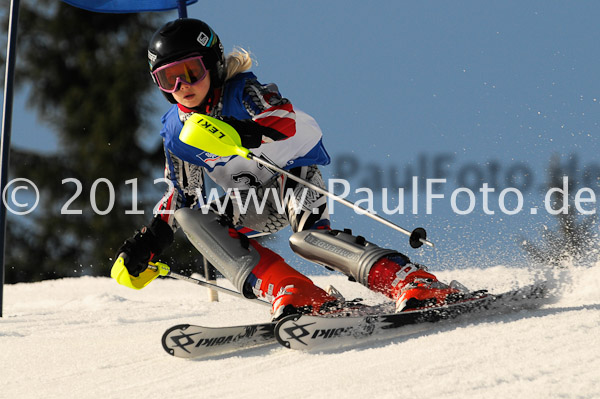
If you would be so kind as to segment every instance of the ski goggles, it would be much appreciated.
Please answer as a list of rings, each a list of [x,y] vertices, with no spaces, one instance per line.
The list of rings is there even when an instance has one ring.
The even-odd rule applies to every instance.
[[[178,90],[181,83],[192,85],[199,83],[205,78],[208,72],[202,60],[202,56],[195,56],[164,65],[152,72],[153,77],[161,90],[168,93],[173,93]]]

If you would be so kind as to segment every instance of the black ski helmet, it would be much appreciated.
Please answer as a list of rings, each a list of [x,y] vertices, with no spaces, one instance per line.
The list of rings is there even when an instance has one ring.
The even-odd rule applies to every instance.
[[[148,59],[151,72],[164,65],[186,57],[193,54],[198,54],[202,56],[205,67],[210,71],[211,87],[216,88],[221,87],[225,80],[226,74],[226,69],[223,45],[215,32],[205,22],[195,19],[182,18],[167,23],[157,30],[151,38],[148,48]],[[171,103],[176,103],[172,94],[161,91]]]

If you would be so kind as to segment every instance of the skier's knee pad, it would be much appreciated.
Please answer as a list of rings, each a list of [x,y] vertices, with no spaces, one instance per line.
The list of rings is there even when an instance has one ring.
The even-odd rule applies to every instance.
[[[371,267],[379,259],[385,256],[399,254],[397,251],[383,248],[367,241],[362,236],[354,236],[348,231],[326,230],[308,230],[295,233],[290,237],[290,246],[295,253],[308,260],[338,271],[348,276],[363,285],[368,286],[368,278]]]
[[[199,210],[193,210],[189,208],[183,208],[175,211],[175,218],[194,247],[226,278],[246,297],[252,297],[252,293],[244,293],[244,283],[253,269],[260,262],[260,255],[252,245],[242,245],[243,241],[231,235],[229,226],[222,224],[219,220],[220,216],[212,212],[204,213]]]

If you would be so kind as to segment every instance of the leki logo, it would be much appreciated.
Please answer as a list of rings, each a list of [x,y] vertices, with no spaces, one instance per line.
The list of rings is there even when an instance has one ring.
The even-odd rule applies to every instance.
[[[199,119],[197,123],[198,125],[207,131],[212,134],[216,134],[218,139],[222,139],[225,135],[219,128],[208,121],[204,119]]]

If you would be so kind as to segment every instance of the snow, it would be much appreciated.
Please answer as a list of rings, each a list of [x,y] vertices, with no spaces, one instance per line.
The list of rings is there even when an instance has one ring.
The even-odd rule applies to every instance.
[[[312,398],[340,397],[345,398],[600,398],[600,264],[593,267],[574,267],[551,272],[498,266],[493,268],[434,271],[441,280],[457,279],[470,288],[486,288],[493,292],[499,292],[551,276],[561,294],[556,301],[538,310],[432,326],[429,330],[408,336],[382,340],[345,349],[316,353],[294,351],[275,345],[202,361],[173,358],[164,352],[160,340],[163,331],[174,324],[187,323],[213,326],[260,322],[269,318],[268,307],[220,294],[220,302],[209,302],[206,289],[185,282],[167,279],[155,281],[141,291],[125,288],[108,278],[85,277],[5,286],[4,318],[0,319],[0,398],[245,398],[269,397]],[[314,276],[314,281],[321,286],[332,284],[349,298],[362,297],[371,302],[381,301],[382,297],[338,276]]]

